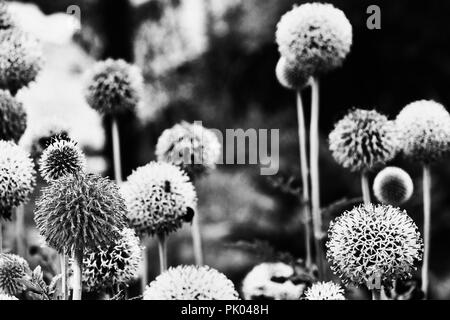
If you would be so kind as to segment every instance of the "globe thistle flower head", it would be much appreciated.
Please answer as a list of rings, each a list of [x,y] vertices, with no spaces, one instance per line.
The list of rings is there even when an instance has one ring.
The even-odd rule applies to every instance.
[[[43,153],[39,163],[40,167],[40,172],[45,181],[49,183],[62,177],[63,176],[71,174],[78,174],[84,172],[86,168],[86,158],[84,154],[74,141],[61,139],[55,139],[53,143],[48,146]]]
[[[18,295],[26,289],[22,281],[23,279],[30,279],[31,271],[27,262],[22,258],[16,255],[12,254],[0,254],[0,292],[6,295],[13,296]]]
[[[152,162],[137,169],[131,174],[123,185],[121,190],[128,208],[128,217],[129,223],[136,231],[140,235],[168,234],[175,231],[181,227],[183,222],[191,222],[193,217],[194,209],[196,208],[197,198],[195,190],[186,173],[179,168],[169,163],[157,162]]]
[[[119,60],[107,59],[107,60],[99,62],[94,66],[90,74],[89,73],[85,92],[85,96],[88,103],[92,108],[102,114],[117,114],[129,111],[134,111],[140,101],[143,88],[143,78],[138,68],[120,59]]]
[[[295,283],[291,280],[294,275],[294,271],[293,267],[284,263],[278,262],[276,263],[263,263],[256,266],[247,274],[242,283],[242,293],[245,300],[297,300],[301,297],[306,286],[306,283]]]
[[[3,30],[12,28],[14,25],[12,17],[8,9],[8,5],[6,1],[2,0],[0,0],[0,30]]]
[[[352,43],[352,27],[350,23],[343,12],[330,4],[314,3],[308,3],[295,7],[290,11],[283,15],[277,26],[276,37],[280,53],[290,63],[294,64],[303,69],[306,73],[314,75],[325,73],[341,66],[344,60],[350,51]]]
[[[181,167],[191,176],[195,177],[215,168],[216,164],[219,160],[221,153],[221,145],[217,137],[213,131],[205,128],[200,124],[195,122],[193,123],[182,122],[163,132],[158,140],[155,153],[158,161],[169,162]]]
[[[414,161],[429,163],[440,160],[448,156],[450,149],[450,115],[444,106],[436,102],[428,100],[420,100],[407,105],[398,115],[396,120],[400,135],[400,144],[402,152],[406,157]]]
[[[275,70],[276,76],[280,84],[285,88],[293,90],[297,90],[301,89],[307,85],[309,79],[309,75],[305,73],[302,69],[298,68],[295,64],[288,63],[284,57],[281,57],[278,62]]]
[[[27,115],[23,106],[20,102],[13,97],[11,95],[8,91],[0,90],[0,140],[11,140],[17,143],[24,133],[26,129],[27,123]]]
[[[152,282],[147,287],[144,293],[143,300],[238,300],[238,294],[232,282],[223,274],[212,268],[205,266],[180,266],[170,269],[159,276]]]
[[[36,203],[35,216],[35,221],[40,233],[45,239],[47,244],[61,253],[71,254],[80,249],[95,250],[99,247],[104,249],[113,241],[117,240],[120,236],[119,232],[126,226],[125,216],[126,208],[124,201],[119,192],[118,186],[107,178],[89,174],[76,174],[61,177],[42,190],[42,194]]]
[[[305,300],[345,300],[344,294],[344,290],[338,285],[330,281],[331,282],[322,282],[314,283],[311,287],[306,290],[305,295]]]
[[[42,67],[43,62],[42,57],[42,52],[39,41],[31,35],[15,28],[4,30],[0,30],[0,89],[9,90],[13,95],[22,88],[27,86],[35,80]]]
[[[3,300],[19,300],[16,297],[5,294],[0,293],[0,301]]]
[[[83,262],[83,286],[88,291],[92,291],[104,288],[110,288],[118,284],[128,283],[137,277],[142,257],[142,249],[140,246],[140,241],[133,230],[125,227],[120,233],[120,237],[114,242],[106,248],[99,248],[92,250],[86,252]]]
[[[398,150],[398,133],[394,122],[387,119],[387,117],[374,110],[370,110],[354,109],[336,124],[334,129],[329,135],[329,147],[336,162],[354,172],[358,172],[366,170],[371,170],[391,160],[395,157]]]
[[[327,257],[331,265],[332,270],[341,277],[342,281],[346,284],[364,285],[372,282],[378,277],[383,285],[390,286],[393,280],[411,278],[411,272],[415,269],[414,263],[421,259],[422,247],[422,241],[416,225],[406,212],[392,206],[367,204],[369,205],[362,205],[344,213],[330,224],[329,232],[329,240],[327,244]]]
[[[34,165],[28,154],[21,148],[14,143],[9,141],[0,140],[0,218],[10,219],[11,209],[27,201],[35,186],[35,174]]]
[[[378,173],[373,184],[373,190],[376,197],[381,203],[396,206],[401,205],[409,200],[413,193],[413,182],[409,174],[401,168],[395,167],[387,167]]]

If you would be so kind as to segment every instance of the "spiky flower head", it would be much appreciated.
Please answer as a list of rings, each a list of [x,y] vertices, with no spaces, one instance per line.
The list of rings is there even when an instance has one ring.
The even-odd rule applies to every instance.
[[[11,96],[11,95],[8,91],[0,90],[0,140],[11,140],[17,143],[24,133],[26,129],[27,125],[27,115],[25,110],[22,104],[18,100]]]
[[[374,194],[379,201],[384,204],[389,204],[394,206],[398,206],[404,203],[410,199],[413,193],[413,182],[409,174],[401,168],[395,167],[387,167],[379,172],[374,180],[373,187]]]
[[[387,117],[374,110],[370,110],[354,109],[336,124],[334,129],[329,135],[329,147],[336,162],[354,172],[358,172],[366,170],[371,170],[391,160],[395,157],[398,150],[398,133],[394,122],[387,119]]]
[[[39,41],[31,35],[15,28],[4,30],[0,30],[0,88],[8,90],[14,95],[20,89],[28,86],[31,82],[35,80],[42,67],[43,62],[42,57],[42,52]]]
[[[450,147],[450,115],[443,105],[431,100],[420,100],[407,105],[398,115],[396,120],[400,133],[400,143],[403,154],[412,160],[428,163],[440,160],[449,155]]]
[[[390,286],[393,280],[411,278],[411,272],[415,270],[414,263],[421,259],[422,247],[422,241],[416,225],[406,212],[392,206],[367,204],[356,207],[350,211],[346,211],[331,224],[328,232],[329,238],[327,245],[327,257],[332,266],[332,270],[341,277],[342,281],[346,284],[364,285],[373,282],[378,278],[382,284]]]
[[[137,277],[142,257],[142,249],[140,246],[140,241],[133,230],[125,227],[120,233],[120,237],[114,242],[106,248],[98,248],[95,250],[90,250],[85,253],[83,264],[83,285],[87,291],[92,291],[104,288],[111,288],[118,284],[126,284]]]
[[[7,295],[12,296],[18,295],[26,289],[24,285],[23,280],[31,279],[31,270],[28,264],[22,257],[12,254],[3,254],[3,252],[0,256],[0,292]]]
[[[331,282],[322,282],[314,283],[311,287],[306,290],[305,295],[305,300],[345,300],[343,288],[341,286],[330,281]]]
[[[128,210],[128,217],[129,223],[136,231],[140,235],[168,234],[175,231],[181,227],[183,222],[191,222],[196,208],[197,199],[196,192],[186,173],[179,168],[171,164],[162,162],[150,162],[150,163],[135,170],[128,178],[121,188]]]
[[[160,275],[152,282],[147,287],[144,293],[143,300],[238,300],[238,294],[232,282],[223,274],[207,266],[179,266],[170,269]]]
[[[305,283],[294,283],[292,280],[295,274],[293,267],[284,263],[278,262],[274,263],[262,263],[256,266],[247,274],[242,283],[242,293],[245,300],[298,300],[301,296],[306,287]]]
[[[341,66],[343,62],[350,50],[352,43],[352,27],[350,23],[343,12],[330,4],[314,3],[307,3],[299,6],[296,6],[290,11],[283,15],[277,26],[276,39],[281,55],[286,58],[289,63],[295,64],[303,69],[308,74],[316,75],[330,71]]]
[[[85,96],[88,103],[92,108],[102,114],[116,114],[128,111],[134,111],[141,99],[143,84],[143,78],[138,68],[120,59],[118,60],[109,59],[99,62],[95,65],[88,76],[85,92]]]
[[[94,250],[98,247],[105,248],[120,237],[120,232],[125,226],[126,207],[123,199],[116,184],[106,178],[90,174],[65,175],[44,188],[41,195],[36,204],[35,215],[35,222],[41,234],[49,245],[61,253],[71,254],[83,248],[87,250]]]
[[[284,57],[280,57],[280,58],[276,66],[276,70],[275,71],[277,79],[282,86],[288,89],[297,90],[301,89],[307,85],[309,79],[309,75],[296,65],[297,64],[289,63]]]
[[[196,122],[192,123],[182,122],[164,131],[159,138],[155,151],[158,161],[168,162],[179,166],[188,172],[189,175],[194,176],[200,175],[208,170],[215,168],[216,164],[219,160],[221,153],[221,145],[217,137],[214,132],[204,127],[200,124]]]
[[[35,183],[35,174],[34,165],[28,154],[21,148],[11,141],[0,140],[0,218],[10,219],[11,214],[11,209],[18,206],[28,200],[30,195],[34,189]]]
[[[45,149],[39,163],[41,175],[47,183],[58,179],[65,175],[78,174],[84,172],[86,168],[86,158],[82,150],[78,147],[77,143],[71,140],[57,139]]]
[[[6,1],[2,0],[0,0],[0,30],[9,29],[13,27],[14,25],[13,20],[10,13],[8,9],[8,5]]]
[[[16,297],[5,294],[0,293],[0,301],[3,300],[19,300]]]

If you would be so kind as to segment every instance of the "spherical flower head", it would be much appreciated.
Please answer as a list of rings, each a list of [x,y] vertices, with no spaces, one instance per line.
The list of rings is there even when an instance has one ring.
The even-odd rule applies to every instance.
[[[143,300],[238,300],[238,294],[232,282],[223,274],[207,266],[179,266],[170,269],[159,276],[152,282],[147,287],[144,293]]]
[[[374,110],[368,110],[354,109],[336,124],[334,129],[329,136],[329,147],[336,162],[354,172],[360,172],[366,170],[371,170],[386,163],[395,157],[398,149],[398,134],[395,122],[388,120],[386,116],[380,114]]]
[[[26,87],[35,80],[42,67],[43,62],[42,57],[42,52],[39,41],[30,34],[23,32],[16,28],[0,30],[0,88],[8,90],[14,94],[23,87]]]
[[[311,287],[306,290],[305,295],[305,300],[345,300],[344,294],[344,290],[339,285],[334,283],[330,281],[331,282],[322,282],[314,283]]]
[[[0,30],[3,30],[12,28],[14,25],[12,17],[8,9],[8,5],[6,1],[2,0],[0,0]]]
[[[136,231],[140,235],[160,235],[168,234],[177,230],[181,227],[183,222],[191,222],[197,202],[196,192],[186,173],[179,168],[169,163],[157,162],[152,162],[135,170],[128,178],[121,188],[128,210],[128,217],[129,223]]]
[[[360,206],[346,212],[331,223],[329,230],[329,240],[327,244],[327,257],[335,273],[339,275],[345,284],[363,285],[373,283],[375,279],[379,278],[382,284],[390,286],[393,280],[411,278],[411,272],[415,269],[414,263],[421,259],[422,247],[422,241],[416,225],[406,212],[390,206],[369,204]]]
[[[8,91],[0,90],[0,140],[11,140],[17,143],[25,132],[27,125],[27,115],[25,110],[22,104],[18,100],[11,96],[11,95]]]
[[[74,141],[61,139],[56,139],[43,153],[39,163],[41,175],[47,183],[58,179],[64,176],[69,175],[78,174],[84,172],[86,168],[86,157],[82,151]]]
[[[84,288],[88,291],[93,291],[104,288],[111,288],[118,284],[126,284],[137,277],[142,257],[142,249],[140,246],[140,241],[133,230],[125,227],[120,233],[120,237],[114,242],[106,248],[98,248],[95,250],[90,250],[86,252],[83,262],[83,282]]]
[[[373,184],[373,190],[376,197],[381,203],[396,206],[401,205],[409,200],[413,193],[413,182],[409,174],[401,168],[395,167],[387,167],[378,173]]]
[[[450,150],[450,115],[443,105],[433,101],[427,100],[420,100],[407,105],[398,115],[396,120],[400,133],[400,143],[403,154],[412,160],[425,163],[429,163],[440,160],[447,156]]]
[[[288,89],[295,90],[299,90],[306,86],[309,79],[309,75],[307,74],[300,68],[295,64],[290,63],[283,57],[281,57],[278,62],[276,66],[276,71],[275,69],[276,76],[280,84],[284,87]]]
[[[11,209],[20,205],[27,201],[35,186],[35,173],[33,161],[25,151],[14,143],[9,141],[0,140],[0,218],[10,219]]]
[[[107,59],[96,64],[89,75],[85,92],[85,96],[88,103],[92,108],[102,114],[119,114],[128,111],[134,111],[141,99],[143,84],[143,78],[138,68],[120,59],[119,60]]]
[[[280,53],[284,57],[291,63],[295,64],[303,69],[309,74],[316,75],[330,71],[341,66],[343,62],[350,50],[352,43],[352,27],[350,23],[343,12],[330,4],[312,3],[307,3],[295,7],[283,16],[277,26],[276,37]]]
[[[16,297],[0,293],[0,301],[3,300],[19,300]]]
[[[13,296],[18,295],[26,289],[22,281],[30,278],[31,271],[27,262],[22,258],[16,255],[12,254],[0,254],[0,292],[6,295]]]
[[[182,122],[163,132],[158,140],[155,153],[157,157],[158,161],[169,162],[181,167],[191,176],[197,176],[215,168],[216,164],[219,160],[221,153],[221,145],[216,135],[210,130],[195,122],[193,123]]]
[[[36,203],[35,216],[35,222],[41,234],[49,245],[61,253],[65,252],[69,255],[83,248],[87,250],[94,250],[98,247],[105,248],[120,237],[120,231],[126,226],[126,207],[124,201],[119,192],[118,186],[107,178],[89,174],[79,174],[63,176],[42,190],[42,194]]]
[[[256,266],[247,274],[242,283],[242,293],[245,300],[298,300],[301,296],[306,287],[305,283],[295,283],[291,280],[294,275],[294,270],[292,266],[279,262],[275,263],[263,263]]]

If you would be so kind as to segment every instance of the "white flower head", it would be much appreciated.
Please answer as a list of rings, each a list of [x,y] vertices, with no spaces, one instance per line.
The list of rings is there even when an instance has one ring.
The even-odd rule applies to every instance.
[[[1,293],[0,294],[0,300],[19,300],[16,297]]]
[[[341,286],[330,281],[331,282],[322,282],[314,283],[311,287],[306,290],[305,295],[305,300],[345,300],[344,291]]]
[[[196,208],[197,200],[196,192],[194,187],[186,173],[173,164],[161,162],[152,162],[137,169],[130,175],[125,183],[120,187],[128,209],[128,219],[130,224],[136,231],[140,235],[168,234],[175,231],[181,227],[183,222],[191,222]]]
[[[282,86],[288,89],[297,90],[301,89],[307,85],[309,79],[309,75],[307,74],[300,68],[295,64],[290,63],[283,57],[281,57],[278,62],[276,66],[276,70],[275,71],[277,79]]]
[[[431,162],[439,160],[447,156],[450,150],[450,115],[443,105],[430,100],[420,100],[407,105],[398,115],[396,120],[400,133],[400,141],[403,154],[407,157],[415,161],[426,162]]]
[[[294,275],[294,270],[292,266],[280,262],[275,263],[263,263],[256,266],[247,274],[242,283],[242,292],[245,300],[258,300],[262,299],[279,300],[298,300],[301,296],[306,287],[306,283],[294,283],[291,279]]]
[[[409,174],[401,168],[395,167],[387,167],[378,173],[374,180],[373,186],[373,190],[376,197],[381,203],[396,206],[403,204],[411,198],[414,188],[413,182]]]
[[[282,17],[277,27],[276,38],[281,55],[287,59],[290,63],[294,63],[303,68],[309,74],[314,75],[327,72],[341,66],[344,60],[350,51],[352,43],[352,27],[350,23],[343,12],[330,4],[314,3],[308,3],[298,6],[296,6]]]
[[[223,274],[212,268],[205,266],[179,266],[175,268],[171,268],[157,277],[145,290],[143,299],[146,300],[238,300],[238,294],[232,282]]]

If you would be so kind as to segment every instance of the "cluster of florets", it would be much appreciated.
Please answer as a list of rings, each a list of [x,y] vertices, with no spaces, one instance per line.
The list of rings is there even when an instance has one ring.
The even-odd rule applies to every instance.
[[[4,294],[10,296],[15,296],[23,292],[26,288],[23,281],[31,278],[31,271],[29,266],[27,262],[22,258],[16,255],[12,254],[0,254],[0,294]]]
[[[398,149],[398,131],[394,122],[387,119],[387,117],[373,110],[368,110],[354,109],[336,124],[334,129],[329,136],[329,147],[335,160],[344,167],[356,172],[373,169],[388,162],[396,156]]]
[[[341,286],[330,281],[331,282],[322,282],[314,283],[311,287],[306,290],[305,295],[305,300],[345,300],[344,291]]]
[[[422,241],[416,225],[406,212],[390,206],[369,204],[356,207],[352,211],[347,211],[330,224],[327,256],[333,271],[340,276],[343,282],[347,284],[364,285],[374,282],[378,279],[382,284],[390,286],[395,279],[405,279],[411,277],[411,272],[415,269],[414,263],[421,259],[422,247]]]
[[[200,267],[196,266],[179,266],[170,269],[159,276],[146,288],[143,299],[146,300],[238,300],[238,294],[232,282],[223,274],[212,268],[205,266]]]
[[[384,204],[389,204],[394,206],[398,206],[404,203],[410,199],[413,193],[414,187],[412,179],[408,173],[400,168],[396,167],[387,167],[378,173],[374,180],[373,187],[374,194],[379,201]]]

